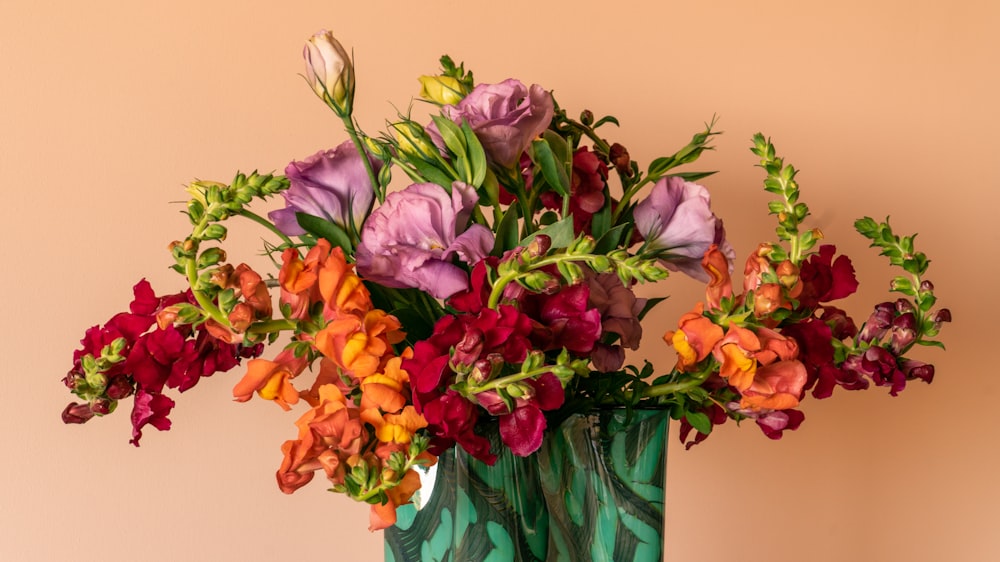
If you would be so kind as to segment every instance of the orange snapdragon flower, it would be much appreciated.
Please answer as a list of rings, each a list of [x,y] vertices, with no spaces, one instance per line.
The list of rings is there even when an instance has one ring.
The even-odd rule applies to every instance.
[[[736,325],[731,324],[724,338],[721,339],[713,350],[713,354],[720,365],[719,375],[726,379],[729,385],[742,392],[752,385],[757,368],[757,353],[761,348],[760,341],[753,331]]]
[[[698,303],[693,311],[685,314],[679,319],[677,331],[668,331],[664,336],[664,340],[672,345],[677,352],[678,356],[677,368],[682,371],[689,371],[711,353],[716,344],[724,336],[722,328],[715,324],[709,319],[703,316],[703,303]]]
[[[399,320],[381,310],[370,310],[362,317],[348,315],[333,320],[316,334],[314,345],[319,351],[356,380],[361,380],[375,373],[379,368],[386,354],[391,352],[391,344],[401,342],[403,337]]]
[[[741,408],[757,410],[783,410],[797,407],[808,375],[804,365],[799,360],[785,360],[763,366],[758,370],[750,387],[742,392]]]
[[[331,254],[331,247],[329,242],[321,238],[317,243],[307,254],[305,260],[301,258],[298,251],[293,248],[286,249],[282,255],[283,264],[279,274],[279,282],[281,289],[281,302],[291,308],[291,318],[302,319],[307,318],[312,304],[319,301],[321,297],[318,285],[319,271],[329,259]],[[341,251],[340,258],[344,259]]]
[[[340,248],[334,248],[330,254],[330,258],[324,262],[318,272],[318,285],[319,291],[325,304],[324,317],[328,319],[345,315],[363,316],[372,309],[370,293],[356,274],[353,265],[347,263]]]
[[[343,484],[347,468],[352,458],[357,457],[369,436],[364,427],[357,408],[351,407],[343,393],[334,385],[324,385],[318,389],[319,403],[303,415],[296,423],[299,430],[298,439],[285,442],[282,447],[284,459],[276,475],[279,487],[286,493],[291,493],[312,479],[311,474],[316,470],[322,469],[333,484]]]
[[[251,359],[247,365],[247,372],[234,388],[233,393],[234,399],[239,402],[247,402],[255,391],[261,398],[274,401],[286,411],[290,409],[290,405],[298,402],[299,394],[290,381],[301,373],[309,363],[306,357],[295,357],[292,349],[284,349],[274,360],[258,359]]]
[[[421,486],[419,474],[411,468],[399,481],[397,485],[385,492],[389,500],[384,504],[372,504],[370,512],[370,531],[375,531],[387,528],[395,524],[397,520],[396,509],[400,506],[408,503],[415,492]]]
[[[710,280],[706,288],[706,300],[710,309],[720,309],[721,300],[732,296],[732,289],[728,258],[718,249],[718,245],[712,244],[703,256],[701,263],[703,269],[708,273]]]

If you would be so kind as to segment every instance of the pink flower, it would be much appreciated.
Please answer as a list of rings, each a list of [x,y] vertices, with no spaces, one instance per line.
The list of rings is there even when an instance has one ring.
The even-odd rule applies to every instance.
[[[530,144],[548,127],[554,112],[554,104],[551,94],[538,85],[533,85],[529,88],[515,79],[509,79],[497,84],[479,84],[455,106],[443,106],[442,112],[456,123],[467,121],[482,144],[488,159],[494,164],[503,168],[513,168]],[[427,127],[431,135],[439,135],[434,127]]]
[[[659,179],[647,198],[637,204],[633,212],[637,231],[647,243],[645,249],[657,253],[669,269],[683,272],[692,277],[706,282],[710,279],[701,266],[701,260],[712,244],[716,244],[728,260],[731,268],[736,253],[726,239],[722,221],[715,216],[710,207],[710,197],[706,187],[671,176]]]
[[[358,272],[362,277],[388,287],[421,289],[438,298],[445,298],[468,288],[468,276],[463,269],[452,263],[454,256],[472,266],[487,255],[492,249],[494,241],[492,231],[479,224],[467,225],[477,200],[475,187],[455,181],[450,193],[440,186],[432,183],[413,184],[401,191],[389,194],[384,203],[371,214],[364,226],[356,255]]]
[[[287,166],[285,172],[290,182],[290,188],[282,193],[286,204],[285,208],[270,212],[268,216],[282,232],[291,236],[304,234],[305,230],[297,223],[296,212],[318,217],[334,223],[348,231],[356,231],[364,220],[373,201],[373,187],[361,156],[351,141],[347,141],[332,150],[320,151],[302,161],[294,161]],[[376,173],[380,166],[378,160],[368,157]]]

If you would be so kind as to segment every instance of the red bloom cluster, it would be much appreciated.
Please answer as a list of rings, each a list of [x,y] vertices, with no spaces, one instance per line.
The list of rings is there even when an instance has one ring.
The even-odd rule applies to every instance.
[[[403,368],[409,372],[413,389],[414,403],[427,420],[434,439],[431,450],[439,452],[457,443],[474,456],[488,463],[496,461],[489,440],[474,431],[482,410],[451,386],[467,380],[476,388],[474,398],[489,414],[498,418],[501,439],[516,454],[525,456],[539,448],[546,425],[544,412],[562,407],[565,397],[561,381],[551,371],[519,378],[510,368],[520,366],[532,351],[566,350],[581,356],[591,353],[602,332],[600,312],[588,303],[589,287],[584,283],[568,286],[550,294],[522,292],[509,304],[501,304],[494,309],[486,307],[489,290],[487,279],[488,267],[496,267],[497,259],[480,261],[472,272],[470,290],[455,295],[448,302],[459,314],[443,316],[436,324],[432,335],[414,346],[413,358],[404,360]],[[503,396],[498,388],[500,379],[511,380],[508,397]]]
[[[133,432],[131,442],[138,447],[144,425],[152,425],[160,430],[170,429],[170,421],[167,417],[175,402],[162,393],[164,387],[185,391],[196,385],[200,378],[228,370],[239,364],[242,358],[257,357],[264,347],[260,344],[249,347],[222,341],[203,329],[196,329],[189,325],[156,325],[159,316],[170,314],[171,307],[184,303],[195,303],[190,291],[157,298],[148,281],[142,280],[133,287],[134,296],[129,311],[116,314],[105,325],[90,327],[81,341],[82,347],[74,352],[74,363],[64,380],[65,384],[80,395],[87,394],[88,402],[83,404],[73,402],[63,411],[63,421],[67,423],[84,423],[94,416],[109,413],[119,399],[135,394],[132,416]],[[118,340],[120,347],[116,360],[98,374],[100,381],[88,380],[84,364],[85,357],[100,358]]]

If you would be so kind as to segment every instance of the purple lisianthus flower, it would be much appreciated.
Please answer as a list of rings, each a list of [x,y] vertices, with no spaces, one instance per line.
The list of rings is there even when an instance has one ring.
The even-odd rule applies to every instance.
[[[554,113],[554,102],[550,93],[537,84],[528,87],[513,78],[496,84],[480,84],[456,105],[442,107],[443,114],[459,124],[466,120],[482,144],[488,158],[493,164],[505,168],[513,168],[518,162],[522,154],[534,138],[538,137],[549,125]],[[437,134],[437,130],[432,127],[432,134]]]
[[[285,173],[290,182],[290,188],[282,193],[286,203],[285,208],[270,212],[268,216],[282,232],[290,236],[305,234],[305,230],[298,224],[296,213],[303,213],[325,219],[349,230],[353,222],[355,229],[360,227],[372,203],[374,193],[370,178],[360,155],[351,141],[347,141],[332,150],[321,151],[301,161],[294,161],[286,167]],[[378,172],[380,165],[379,160],[369,157],[373,169]]]
[[[646,249],[659,254],[668,269],[682,272],[696,279],[709,282],[708,275],[701,266],[702,257],[712,244],[717,244],[720,250],[728,259],[731,272],[735,257],[735,251],[726,239],[722,221],[711,211],[709,191],[701,185],[671,176],[658,180],[648,198],[638,203],[633,212],[637,230],[646,242]]]
[[[493,249],[494,239],[492,232],[482,225],[474,224],[466,228],[477,200],[475,188],[462,182],[454,182],[450,195],[442,186],[431,183],[414,184],[400,191],[388,195],[384,203],[375,210],[367,220],[361,233],[361,240],[356,253],[357,269],[362,277],[388,287],[422,289],[437,298],[446,298],[469,287],[468,274],[450,261],[455,257],[473,266]]]

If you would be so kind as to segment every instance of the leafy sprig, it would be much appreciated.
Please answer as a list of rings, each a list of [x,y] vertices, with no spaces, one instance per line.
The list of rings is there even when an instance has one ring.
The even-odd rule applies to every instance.
[[[810,213],[807,205],[799,200],[800,191],[795,177],[798,172],[792,165],[785,165],[783,158],[777,156],[774,145],[759,132],[753,136],[752,152],[761,158],[759,166],[768,174],[763,183],[765,191],[778,195],[779,199],[768,203],[769,214],[776,215],[778,219],[776,233],[779,240],[790,244],[787,251],[779,244],[772,244],[771,259],[776,262],[788,260],[797,266],[809,253],[822,236],[818,228],[801,232],[799,227]]]

